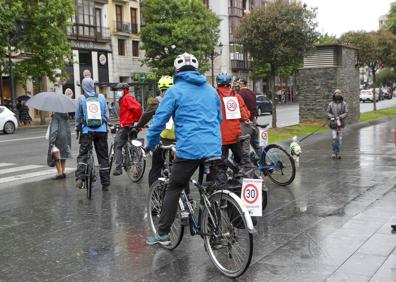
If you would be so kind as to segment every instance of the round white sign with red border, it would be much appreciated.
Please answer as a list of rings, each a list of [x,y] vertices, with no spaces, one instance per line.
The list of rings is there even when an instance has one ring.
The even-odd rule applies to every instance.
[[[97,104],[92,103],[92,104],[89,105],[88,108],[89,106],[89,111],[94,114],[98,113],[99,109]]]
[[[229,100],[226,105],[227,109],[232,112],[234,112],[238,107],[236,103],[232,100]]]
[[[243,180],[241,194],[241,199],[243,204],[245,205],[248,210],[250,215],[253,216],[262,216],[262,192],[263,184],[262,179],[250,179],[244,178]]]

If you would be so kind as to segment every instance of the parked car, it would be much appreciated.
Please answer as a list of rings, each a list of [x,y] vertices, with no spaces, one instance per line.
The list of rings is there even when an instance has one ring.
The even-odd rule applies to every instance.
[[[16,116],[14,113],[4,106],[0,106],[0,131],[2,131],[6,134],[10,134],[14,133],[18,126],[18,124]]]
[[[361,90],[360,95],[360,101],[364,102],[368,101],[373,103],[374,97],[373,89],[368,89],[366,90]],[[379,95],[376,91],[375,96],[376,101],[380,100],[379,99]]]
[[[264,95],[257,95],[256,97],[256,101],[257,115],[259,116],[263,114],[264,113],[268,113],[272,115],[272,102]]]

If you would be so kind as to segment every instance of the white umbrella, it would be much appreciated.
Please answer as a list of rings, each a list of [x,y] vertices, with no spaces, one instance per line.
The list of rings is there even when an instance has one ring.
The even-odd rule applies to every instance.
[[[52,92],[41,92],[31,97],[26,103],[29,107],[37,109],[43,111],[63,113],[75,112],[76,108],[75,101],[63,94]]]

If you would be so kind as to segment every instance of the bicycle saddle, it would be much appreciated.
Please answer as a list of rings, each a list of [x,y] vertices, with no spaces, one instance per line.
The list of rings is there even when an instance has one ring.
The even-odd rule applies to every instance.
[[[267,128],[269,125],[269,123],[264,124],[260,125],[261,124],[256,124],[257,127],[263,128]]]

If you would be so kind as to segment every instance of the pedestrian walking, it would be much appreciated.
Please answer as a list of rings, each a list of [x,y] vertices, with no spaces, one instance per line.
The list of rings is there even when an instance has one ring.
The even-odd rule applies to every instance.
[[[19,111],[19,121],[25,125],[30,125],[32,120],[32,119],[29,113],[29,107],[27,106],[25,101],[22,101],[21,104]]]
[[[57,170],[57,173],[55,179],[62,179],[66,177],[65,171],[66,165],[66,159],[71,158],[71,133],[69,123],[69,115],[66,113],[54,113],[52,116],[51,122],[49,126],[49,131],[48,138],[49,142],[48,155],[48,163],[54,163]]]
[[[110,184],[110,170],[108,153],[107,130],[107,126],[109,119],[106,101],[103,95],[95,93],[94,81],[90,78],[83,78],[82,87],[84,94],[79,97],[75,117],[76,133],[80,135],[79,142],[80,146],[79,150],[79,154],[77,158],[77,169],[75,174],[76,178],[76,187],[81,189],[83,185],[83,181],[82,180],[87,162],[88,153],[92,143],[94,144],[97,157],[99,164],[99,173],[102,186],[102,190],[107,191]]]
[[[346,102],[344,101],[341,90],[337,89],[334,92],[332,99],[328,106],[327,111],[329,122],[329,126],[331,130],[332,136],[332,153],[331,157],[334,159],[341,159],[340,150],[341,152],[342,139],[342,135],[346,124],[346,120],[348,113],[348,107]]]

